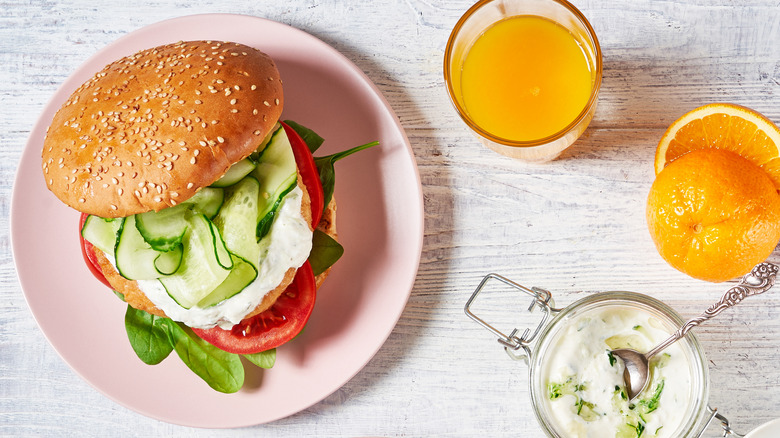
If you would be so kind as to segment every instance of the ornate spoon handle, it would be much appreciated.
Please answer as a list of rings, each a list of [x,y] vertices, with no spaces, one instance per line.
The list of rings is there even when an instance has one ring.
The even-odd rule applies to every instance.
[[[688,321],[667,339],[645,355],[648,360],[656,354],[668,346],[686,335],[693,327],[697,326],[719,314],[726,309],[735,306],[747,297],[760,294],[768,290],[774,285],[778,271],[778,266],[765,262],[755,266],[750,273],[745,275],[737,285],[729,289],[721,298],[719,302],[709,307],[703,314]]]

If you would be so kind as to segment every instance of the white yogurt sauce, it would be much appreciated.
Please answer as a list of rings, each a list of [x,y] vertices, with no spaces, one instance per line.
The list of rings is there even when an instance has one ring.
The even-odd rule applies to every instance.
[[[606,438],[649,437],[673,437],[681,423],[690,413],[691,369],[690,362],[679,343],[673,344],[651,360],[652,379],[646,390],[632,403],[628,402],[623,377],[623,364],[621,360],[610,356],[609,351],[618,348],[632,348],[644,353],[667,338],[670,334],[656,318],[640,309],[620,306],[594,309],[575,316],[558,334],[557,343],[551,345],[544,378],[547,392],[543,397],[547,412],[553,417],[552,421],[566,437]]]
[[[194,328],[210,328],[216,325],[228,329],[239,322],[262,301],[263,297],[280,284],[287,270],[292,267],[300,267],[307,259],[312,247],[312,232],[301,213],[302,191],[297,186],[284,198],[269,233],[264,239],[264,244],[260,259],[257,278],[239,293],[213,306],[204,308],[196,306],[186,309],[180,306],[171,298],[158,280],[138,280],[138,286],[152,302],[170,318]]]

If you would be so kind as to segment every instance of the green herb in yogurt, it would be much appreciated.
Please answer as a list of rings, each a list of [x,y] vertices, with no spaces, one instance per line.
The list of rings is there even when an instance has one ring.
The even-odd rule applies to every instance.
[[[586,421],[592,421],[602,414],[597,412],[595,404],[584,399],[582,395],[588,386],[583,382],[579,382],[574,376],[570,376],[564,382],[556,383],[552,382],[548,384],[548,392],[550,400],[555,400],[567,395],[574,396],[574,402],[571,407],[572,411]]]

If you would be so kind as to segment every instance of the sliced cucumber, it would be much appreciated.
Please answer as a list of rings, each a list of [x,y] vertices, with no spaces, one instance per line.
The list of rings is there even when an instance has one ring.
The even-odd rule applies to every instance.
[[[150,211],[136,215],[136,227],[149,245],[157,251],[170,251],[180,246],[187,227],[187,216],[191,210],[198,214],[203,214],[210,218],[217,214],[224,201],[224,189],[204,188],[186,201],[176,206],[157,211]]]
[[[212,183],[210,187],[215,187],[222,188],[230,186],[238,182],[255,169],[256,164],[251,158],[246,158],[232,165],[228,170],[220,179],[213,183]]]
[[[224,201],[224,192],[222,188],[204,187],[193,196],[180,205],[189,205],[197,213],[201,213],[205,215],[210,219],[216,215],[220,209]]]
[[[162,252],[155,260],[154,264],[157,271],[162,275],[173,275],[180,267],[183,255],[183,250],[181,244],[173,249],[167,252]]]
[[[264,215],[258,221],[256,229],[256,238],[259,240],[266,236],[270,229],[273,223],[273,221],[281,203],[285,196],[297,186],[297,179],[292,181],[288,187],[284,189],[274,197],[275,201],[273,204],[266,206]]]
[[[233,258],[233,268],[227,278],[215,289],[198,303],[198,306],[203,308],[215,305],[231,297],[240,292],[247,286],[254,281],[258,273],[257,269],[253,264],[242,258],[234,255]]]
[[[106,219],[93,215],[89,215],[86,219],[82,228],[81,232],[84,239],[105,253],[113,254],[117,238],[117,232],[122,225],[123,219]]]
[[[259,260],[260,250],[255,238],[256,220],[258,214],[259,190],[259,182],[252,176],[248,176],[233,186],[226,190],[226,200],[223,207],[214,219],[214,223],[217,227],[229,251],[238,256],[256,265]]]
[[[260,144],[256,149],[249,157],[253,162],[257,163],[259,157],[270,142],[272,138],[279,129],[281,129],[281,124],[277,122],[272,130],[268,132]]]
[[[170,271],[172,267],[177,267],[181,259],[181,252],[172,251],[168,253],[157,251],[147,243],[135,225],[136,215],[125,218],[118,232],[118,237],[115,252],[115,256],[117,271],[126,278],[133,280],[152,280],[160,277],[163,273],[158,270],[158,265],[166,271]]]
[[[224,240],[215,224],[209,220],[208,223],[212,237],[213,242],[212,244],[214,248],[217,261],[222,267],[229,270],[233,268],[233,260],[229,251],[225,244]]]
[[[283,128],[279,128],[274,133],[269,143],[259,156],[257,166],[252,173],[257,179],[260,184],[260,200],[257,219],[258,224],[256,236],[259,241],[268,231],[272,222],[274,213],[280,204],[280,200],[288,193],[297,182],[297,167],[289,140]],[[259,226],[260,222],[263,222],[263,227]]]
[[[183,241],[184,252],[181,265],[175,274],[161,277],[160,280],[170,296],[181,306],[188,309],[197,304],[223,283],[230,273],[230,269],[225,268],[224,257],[231,258],[218,232],[215,237],[216,228],[204,214],[194,214],[187,217],[188,225]]]
[[[170,251],[181,245],[182,240],[187,229],[187,221],[185,217],[191,205],[180,204],[174,207],[167,208],[157,212],[151,211],[135,215],[135,225],[139,232],[147,243],[154,249],[158,251]]]

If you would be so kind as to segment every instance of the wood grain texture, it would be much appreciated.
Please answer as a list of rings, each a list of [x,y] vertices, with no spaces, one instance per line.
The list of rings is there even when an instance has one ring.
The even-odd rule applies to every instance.
[[[726,101],[751,107],[780,123],[780,3],[776,0],[611,0],[573,0],[595,27],[604,53],[604,79],[596,115],[587,133],[558,160],[544,165],[526,165],[483,149],[457,117],[447,97],[441,73],[443,51],[451,28],[472,2],[465,0],[416,0],[256,2],[251,0],[176,2],[144,0],[120,2],[8,0],[0,10],[0,251],[0,436],[493,436],[542,437],[530,407],[526,365],[509,360],[489,333],[464,317],[463,304],[484,274],[497,271],[521,283],[548,288],[562,306],[587,294],[606,290],[629,290],[650,294],[669,303],[684,316],[698,315],[729,286],[695,281],[669,268],[656,253],[645,227],[644,204],[652,180],[654,147],[668,125],[683,113],[707,102]],[[67,367],[37,329],[17,281],[10,248],[9,213],[15,170],[31,127],[56,87],[91,54],[125,34],[146,25],[177,16],[213,12],[240,13],[273,19],[309,32],[341,51],[373,80],[395,110],[413,146],[423,185],[425,212],[425,237],[420,269],[408,305],[390,338],[364,369],[341,389],[306,411],[270,424],[238,430],[200,430],[170,425],[138,415],[99,394]],[[711,401],[741,434],[780,415],[780,294],[773,292],[750,299],[695,330],[708,354],[711,376]],[[524,307],[511,301],[488,306],[487,312],[509,325]],[[705,436],[721,436],[713,426]],[[769,259],[780,263],[780,250]]]

